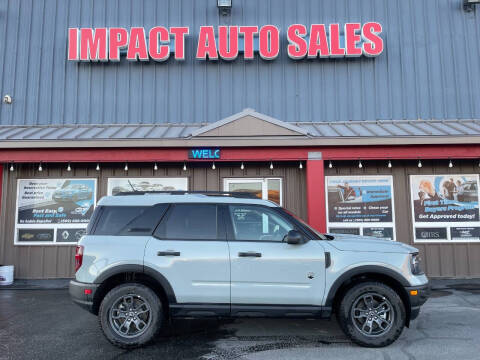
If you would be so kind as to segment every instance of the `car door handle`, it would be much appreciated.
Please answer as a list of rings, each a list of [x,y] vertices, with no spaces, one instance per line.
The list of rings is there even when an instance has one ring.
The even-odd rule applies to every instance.
[[[176,251],[159,251],[158,253],[157,251],[157,256],[180,256],[180,252]]]
[[[261,253],[249,251],[250,252],[239,252],[238,255],[240,257],[261,257],[262,255]]]

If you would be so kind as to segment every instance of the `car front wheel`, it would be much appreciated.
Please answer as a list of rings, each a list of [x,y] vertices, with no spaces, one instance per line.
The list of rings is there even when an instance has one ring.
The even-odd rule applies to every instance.
[[[157,295],[149,288],[143,285],[134,283],[129,283],[118,286],[112,289],[105,297],[100,305],[99,314],[99,320],[102,331],[109,341],[116,346],[129,349],[141,346],[147,343],[154,338],[164,321],[162,305]]]
[[[369,347],[381,347],[386,346],[392,343],[399,337],[402,332],[406,322],[406,314],[405,307],[401,298],[392,288],[382,283],[376,282],[363,282],[354,286],[346,292],[338,309],[337,316],[340,325],[345,334],[350,337],[352,341],[362,346]]]

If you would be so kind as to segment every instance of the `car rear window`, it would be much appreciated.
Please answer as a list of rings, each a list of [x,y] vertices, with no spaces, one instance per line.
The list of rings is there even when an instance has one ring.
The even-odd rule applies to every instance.
[[[99,235],[139,236],[151,235],[157,225],[161,219],[169,204],[159,204],[154,206],[105,206],[95,227],[94,234]]]

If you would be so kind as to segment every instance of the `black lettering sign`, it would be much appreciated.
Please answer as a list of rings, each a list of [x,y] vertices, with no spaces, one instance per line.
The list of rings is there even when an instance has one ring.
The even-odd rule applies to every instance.
[[[369,236],[386,239],[389,240],[394,240],[393,228],[391,227],[364,227],[363,230],[363,235],[365,236]]]
[[[454,240],[476,240],[476,241],[480,240],[480,227],[453,227],[450,229],[451,239]]]
[[[447,240],[447,228],[415,228],[415,236],[416,240]]]
[[[360,229],[358,228],[329,228],[329,232],[332,233],[342,234],[355,235],[360,235]]]

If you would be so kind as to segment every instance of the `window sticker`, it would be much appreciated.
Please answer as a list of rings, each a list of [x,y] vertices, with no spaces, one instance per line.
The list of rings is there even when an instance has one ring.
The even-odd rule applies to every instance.
[[[92,215],[96,202],[96,179],[51,179],[18,179],[17,184],[16,218],[15,225],[15,244],[72,244],[77,242],[84,232]]]
[[[478,189],[479,179],[478,175],[450,174],[446,175],[410,175],[410,185],[412,208],[412,220],[414,228],[414,242],[480,242],[480,235],[479,198]]]
[[[395,240],[395,224],[393,190],[393,176],[385,175],[373,176],[326,176],[327,224],[330,232],[354,235],[372,236],[391,240]]]

